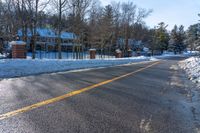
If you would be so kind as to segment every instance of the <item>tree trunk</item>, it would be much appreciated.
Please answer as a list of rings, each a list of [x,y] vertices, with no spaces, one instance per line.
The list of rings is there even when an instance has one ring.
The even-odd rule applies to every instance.
[[[58,59],[62,59],[61,48],[61,26],[62,22],[61,24],[62,10],[62,2],[63,1],[59,0],[59,19],[58,32]]]
[[[33,20],[34,22],[33,21],[34,25],[33,24],[34,30],[33,41],[32,48],[32,59],[35,59],[35,49],[37,38],[37,27],[38,13],[38,4],[39,0],[36,0],[35,11],[35,19]]]
[[[125,29],[125,52],[124,50],[125,54],[124,52],[126,58],[128,55],[128,24],[126,24]]]

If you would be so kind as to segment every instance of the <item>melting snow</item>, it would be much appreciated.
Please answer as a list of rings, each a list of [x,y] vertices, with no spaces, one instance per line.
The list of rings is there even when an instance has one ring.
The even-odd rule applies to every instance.
[[[119,65],[132,63],[136,62],[149,61],[151,60],[151,57],[146,57],[142,56],[140,57],[124,58],[119,59],[113,58],[106,59],[84,60],[69,60],[61,59],[63,60],[51,59],[41,59],[43,60],[37,59],[34,60],[30,59],[4,59],[0,60],[0,78],[7,78],[23,76],[38,74],[45,73],[61,72],[63,71],[80,69],[95,68],[103,67],[114,66]]]
[[[180,62],[180,64],[179,64],[181,68],[185,70],[188,75],[189,79],[198,84],[199,88],[200,86],[200,57],[193,57],[189,58],[185,60]]]

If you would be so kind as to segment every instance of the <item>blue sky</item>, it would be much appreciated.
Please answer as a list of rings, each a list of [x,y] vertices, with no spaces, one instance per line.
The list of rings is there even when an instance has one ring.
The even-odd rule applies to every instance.
[[[174,26],[175,24],[180,25],[184,25],[186,29],[189,25],[197,23],[200,18],[198,18],[197,14],[200,13],[200,0],[129,0],[130,1],[132,1],[139,7],[150,9],[153,9],[153,12],[145,21],[148,26],[153,27],[160,22],[162,22],[162,21],[169,25],[168,28],[170,31]],[[108,4],[112,1],[118,1],[122,2],[124,1],[128,1],[128,0],[100,0],[103,5],[107,5]]]

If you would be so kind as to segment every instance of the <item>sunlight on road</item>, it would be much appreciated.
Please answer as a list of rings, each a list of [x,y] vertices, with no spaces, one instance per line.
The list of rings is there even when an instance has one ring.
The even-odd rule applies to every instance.
[[[151,131],[151,127],[152,117],[151,115],[149,119],[142,119],[140,123],[140,128],[142,132],[149,133]]]

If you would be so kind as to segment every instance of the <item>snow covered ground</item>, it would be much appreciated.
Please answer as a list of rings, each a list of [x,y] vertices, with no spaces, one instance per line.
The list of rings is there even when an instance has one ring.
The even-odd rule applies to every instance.
[[[45,73],[60,72],[68,70],[83,69],[91,68],[104,67],[119,65],[137,62],[148,61],[149,61],[153,58],[149,57],[146,57],[142,56],[140,57],[136,57],[119,59],[111,58],[106,59],[84,60],[69,60],[61,59],[63,60],[51,59],[42,59],[44,60],[36,59],[34,60],[30,59],[4,59],[0,60],[0,78],[7,78],[23,76],[38,74]]]
[[[7,57],[5,56],[7,55],[2,55],[0,52],[0,59]]]
[[[189,79],[198,84],[199,88],[200,86],[200,57],[193,57],[189,58],[185,60],[180,62],[180,64],[179,64],[181,68],[185,70],[189,77]]]
[[[184,54],[182,55],[187,56],[195,56],[200,55],[200,52],[198,51],[187,51],[182,53]]]
[[[155,60],[169,58],[167,57],[187,56],[191,55],[190,53],[186,53],[181,55],[175,55],[172,53],[164,53],[164,54],[160,56],[149,57],[139,56],[141,57],[121,58],[120,59],[112,58],[111,56],[100,59],[99,59],[97,55],[97,59],[94,60],[86,59],[81,60],[65,59],[60,60],[56,59],[38,59],[38,58],[34,60],[30,59],[30,57],[27,59],[1,59],[0,62],[0,78],[8,78],[24,76],[39,74],[46,73],[60,72],[69,70],[86,69],[91,68],[106,67],[119,65],[145,61]],[[69,54],[65,56],[67,57],[71,57],[73,55]],[[4,57],[3,54],[2,57]]]
[[[181,54],[174,54],[174,52],[165,52],[161,55],[157,56],[152,56],[155,58],[160,59],[164,59],[170,57],[188,57],[200,55],[200,52],[198,51],[186,51]]]

